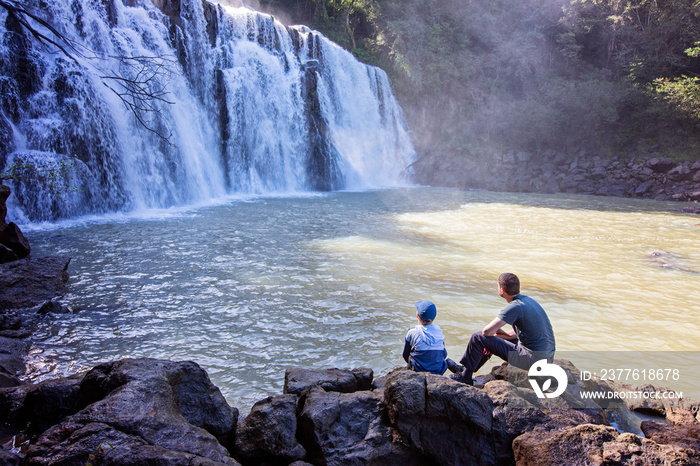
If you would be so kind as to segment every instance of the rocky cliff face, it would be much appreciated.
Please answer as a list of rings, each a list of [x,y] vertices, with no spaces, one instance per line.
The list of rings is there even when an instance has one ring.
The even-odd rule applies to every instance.
[[[0,390],[0,413],[5,420],[4,432],[11,440],[2,446],[0,458],[8,464],[120,464],[216,465],[305,464],[324,465],[371,464],[394,465],[550,465],[697,464],[700,459],[699,401],[667,399],[653,409],[646,405],[645,412],[658,417],[635,425],[632,410],[642,408],[620,402],[597,404],[579,397],[580,390],[611,391],[611,386],[581,380],[578,370],[566,361],[556,360],[570,379],[566,393],[557,399],[538,399],[529,387],[526,372],[501,366],[489,375],[483,388],[468,386],[441,376],[399,369],[375,381],[370,370],[287,370],[285,393],[259,401],[245,418],[239,419],[237,410],[229,406],[201,368],[192,362],[175,362],[146,359],[126,360],[100,365],[82,375]],[[623,433],[609,425],[614,420],[617,426],[637,433]]]
[[[700,162],[673,162],[665,158],[633,159],[612,158],[584,155],[570,157],[560,153],[548,152],[538,155],[526,152],[509,152],[496,157],[489,163],[447,156],[443,157],[435,156],[421,159],[414,165],[418,180],[429,185],[485,189],[498,191],[589,194],[611,196],[700,202]]]

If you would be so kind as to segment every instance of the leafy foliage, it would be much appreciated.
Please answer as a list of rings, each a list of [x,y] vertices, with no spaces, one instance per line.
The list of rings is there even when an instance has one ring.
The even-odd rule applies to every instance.
[[[59,196],[57,198],[63,200],[62,194],[78,191],[74,181],[77,161],[79,160],[75,157],[69,157],[58,159],[47,159],[42,161],[30,160],[26,160],[20,156],[7,165],[0,173],[0,184],[4,181],[17,181],[25,183],[36,184],[44,187],[48,191]]]

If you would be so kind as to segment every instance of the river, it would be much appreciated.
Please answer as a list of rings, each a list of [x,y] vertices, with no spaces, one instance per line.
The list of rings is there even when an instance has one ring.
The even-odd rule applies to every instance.
[[[125,357],[148,357],[195,361],[205,368],[230,403],[246,411],[258,399],[282,392],[285,368],[372,367],[377,377],[404,363],[400,355],[406,330],[416,323],[414,302],[427,299],[436,303],[449,355],[458,360],[472,332],[479,330],[506,304],[497,294],[497,274],[508,270],[521,276],[522,292],[537,299],[548,312],[556,334],[558,355],[615,354],[633,351],[656,351],[653,364],[684,364],[686,390],[697,390],[697,351],[700,347],[700,309],[697,298],[700,282],[700,216],[675,212],[684,204],[588,196],[514,194],[432,188],[399,189],[282,196],[227,197],[208,205],[85,218],[60,222],[21,225],[32,244],[34,256],[57,255],[72,257],[65,302],[78,313],[46,317],[39,326],[29,360],[29,377],[38,380],[83,370],[99,363]],[[691,355],[681,363],[663,360],[670,354]]]

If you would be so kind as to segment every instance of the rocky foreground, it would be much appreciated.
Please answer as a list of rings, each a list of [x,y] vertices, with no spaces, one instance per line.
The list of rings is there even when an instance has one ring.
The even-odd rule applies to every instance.
[[[24,360],[31,345],[30,338],[39,319],[47,313],[65,313],[71,311],[59,301],[68,277],[67,269],[71,258],[61,257],[26,258],[0,264],[0,387],[9,387],[21,384],[19,377],[25,374]]]
[[[0,419],[4,419],[0,464],[57,465],[115,465],[148,464],[193,466],[282,464],[345,465],[379,464],[384,465],[535,465],[700,464],[700,426],[697,401],[679,400],[634,405],[585,403],[577,394],[583,389],[612,390],[606,385],[590,381],[582,382],[578,370],[566,361],[556,361],[566,372],[570,383],[562,397],[539,400],[528,386],[525,371],[508,371],[506,365],[494,369],[480,389],[439,376],[399,369],[374,381],[371,369],[313,371],[293,368],[285,373],[284,393],[258,401],[247,416],[239,420],[239,410],[229,405],[203,369],[193,362],[176,362],[148,359],[126,359],[97,366],[85,374],[0,390]],[[636,431],[634,409],[658,416],[653,421],[643,421],[639,427],[646,437],[617,431],[610,423]]]

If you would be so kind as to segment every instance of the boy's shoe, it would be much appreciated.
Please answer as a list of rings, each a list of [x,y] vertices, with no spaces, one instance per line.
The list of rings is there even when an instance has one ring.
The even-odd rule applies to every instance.
[[[465,371],[465,367],[457,363],[449,358],[446,358],[447,367],[452,373],[457,374],[461,374]]]
[[[472,377],[468,377],[464,375],[462,374],[464,373],[456,373],[448,375],[448,378],[465,384],[473,386],[474,385]]]

